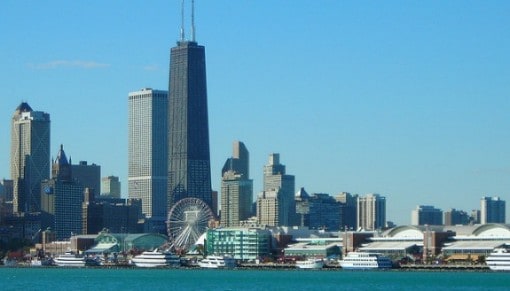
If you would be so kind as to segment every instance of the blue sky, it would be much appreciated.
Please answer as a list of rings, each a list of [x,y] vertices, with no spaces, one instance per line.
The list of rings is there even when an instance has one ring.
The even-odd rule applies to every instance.
[[[197,41],[206,46],[213,188],[219,190],[221,166],[231,154],[233,140],[243,140],[250,152],[252,177],[256,194],[262,189],[262,168],[271,152],[279,152],[289,174],[296,175],[296,190],[303,186],[309,192],[336,194],[343,191],[360,194],[379,193],[387,197],[387,219],[402,224],[410,224],[410,212],[418,205],[433,205],[444,210],[455,208],[468,211],[479,208],[481,196],[500,196],[510,203],[510,40],[510,1],[333,1],[291,0],[269,1],[196,0]],[[34,109],[50,113],[52,121],[52,156],[56,155],[60,143],[75,162],[82,160],[101,165],[103,175],[119,175],[123,184],[123,195],[127,196],[127,95],[144,87],[167,90],[168,86],[169,51],[179,36],[181,1],[55,1],[3,0],[0,11],[0,88],[0,177],[9,178],[10,117],[20,101],[27,101]]]

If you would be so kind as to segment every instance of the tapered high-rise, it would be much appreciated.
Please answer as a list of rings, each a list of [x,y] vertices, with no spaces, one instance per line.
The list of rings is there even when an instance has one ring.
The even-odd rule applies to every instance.
[[[212,208],[212,199],[210,165],[207,95],[206,80],[205,48],[194,41],[187,41],[182,39],[171,49],[170,62],[169,85],[169,126],[168,135],[169,149],[168,153],[169,157],[168,190],[168,209],[181,199],[189,197],[199,198]]]
[[[13,212],[39,212],[41,200],[40,189],[41,181],[49,178],[50,172],[50,114],[39,111],[34,111],[26,102],[22,102],[16,109],[13,115],[11,131],[11,178],[13,181]]]
[[[277,212],[277,225],[286,226],[291,226],[298,225],[297,219],[295,197],[294,198],[295,190],[295,176],[286,174],[286,166],[280,163],[280,156],[277,152],[269,155],[269,163],[264,166],[264,174],[263,178],[264,188],[264,192],[259,195],[262,200],[267,202],[267,197],[272,201],[278,204],[271,207]],[[265,220],[259,217],[259,221]]]
[[[236,227],[241,225],[241,221],[246,220],[251,216],[251,208],[253,201],[253,181],[249,177],[249,153],[243,142],[235,141],[233,145],[233,156],[226,161],[222,169],[221,192],[221,218],[220,222],[223,227]]]

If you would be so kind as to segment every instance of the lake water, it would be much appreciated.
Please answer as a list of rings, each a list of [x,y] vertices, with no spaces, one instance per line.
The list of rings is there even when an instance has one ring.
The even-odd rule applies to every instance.
[[[84,268],[75,269],[69,268],[14,268],[0,267],[1,290],[46,290],[50,291],[61,290],[157,290],[510,290],[510,273],[498,272],[470,272],[404,271],[400,270],[382,271],[308,270],[214,270],[192,269],[118,269]]]

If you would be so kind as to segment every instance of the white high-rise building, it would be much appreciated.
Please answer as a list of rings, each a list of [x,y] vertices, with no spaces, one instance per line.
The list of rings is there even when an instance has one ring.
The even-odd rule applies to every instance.
[[[359,228],[366,230],[374,230],[379,229],[385,227],[386,221],[386,198],[381,196],[378,194],[368,194],[360,197],[358,197],[357,203],[357,224]]]
[[[167,155],[168,149],[168,95],[166,91],[156,90],[145,88],[139,91],[129,93],[129,100],[128,104],[129,110],[128,118],[129,122],[128,169],[128,198],[141,199],[142,203],[142,212],[147,218],[151,218],[159,221],[165,221],[167,214],[167,180],[168,174],[167,165],[168,159]]]

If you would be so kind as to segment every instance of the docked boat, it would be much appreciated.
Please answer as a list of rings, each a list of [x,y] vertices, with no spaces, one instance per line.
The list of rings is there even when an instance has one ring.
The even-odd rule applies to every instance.
[[[320,269],[324,267],[324,260],[320,258],[309,258],[305,260],[300,260],[296,261],[296,267],[302,269]]]
[[[104,263],[103,262],[99,256],[95,256],[97,257],[86,257],[85,260],[85,266],[89,266],[93,267],[96,266],[100,266]]]
[[[43,261],[39,258],[35,257],[30,260],[30,266],[33,267],[42,267],[43,265]]]
[[[16,267],[18,265],[18,261],[14,259],[4,258],[2,261],[3,265],[7,267]]]
[[[210,255],[198,262],[199,267],[206,268],[234,268],[236,265],[235,259],[229,256],[224,256]]]
[[[491,254],[485,259],[486,263],[491,270],[500,271],[510,271],[510,253],[506,250],[508,249],[500,248],[495,248]]]
[[[53,261],[54,261],[55,265],[63,267],[84,267],[86,262],[85,258],[76,254],[73,252],[66,252],[66,253],[56,257]]]
[[[148,268],[153,267],[164,267],[171,266],[176,267],[180,266],[180,261],[181,261],[179,256],[173,253],[166,251],[159,251],[156,249],[153,251],[146,251],[139,255],[132,258],[131,262],[138,267],[144,267]]]
[[[343,269],[350,269],[354,270],[359,269],[387,269],[392,268],[392,263],[391,259],[383,255],[378,253],[362,252],[350,252],[344,259],[339,261],[340,265]]]

